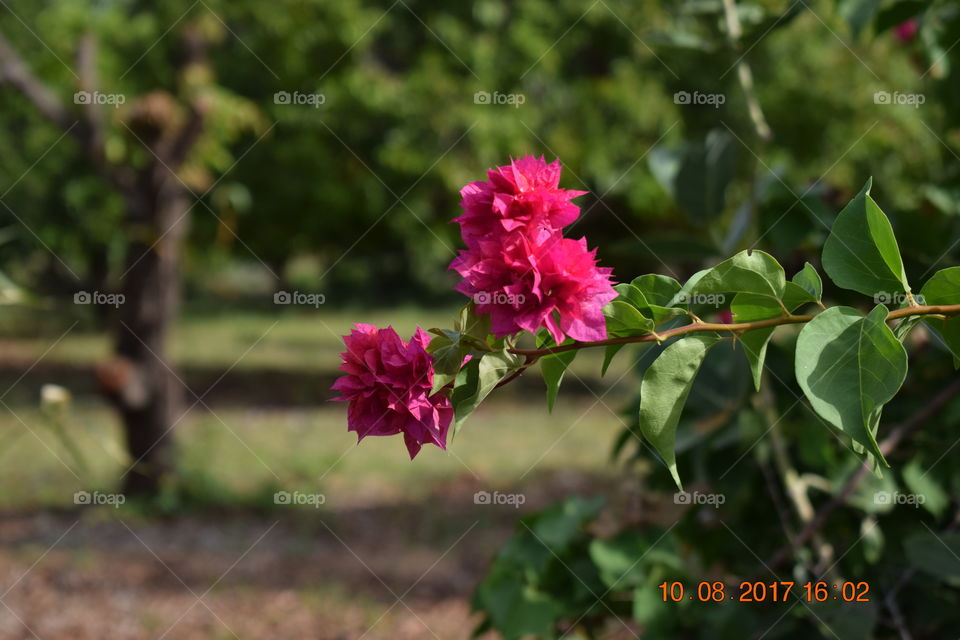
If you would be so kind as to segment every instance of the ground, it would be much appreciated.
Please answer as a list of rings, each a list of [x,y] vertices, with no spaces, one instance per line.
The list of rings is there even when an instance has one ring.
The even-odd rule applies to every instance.
[[[105,338],[68,323],[39,324],[0,344],[0,399],[4,408],[0,431],[0,639],[173,638],[467,638],[478,619],[469,611],[470,592],[520,516],[569,494],[590,495],[617,481],[617,468],[609,463],[610,444],[623,423],[618,415],[631,378],[626,357],[601,380],[595,377],[601,354],[591,354],[575,365],[567,382],[573,394],[562,397],[552,416],[546,412],[542,382],[532,373],[479,410],[454,441],[449,454],[428,446],[413,463],[397,438],[367,439],[358,446],[346,429],[343,406],[327,402],[339,348],[337,339],[354,319],[394,325],[407,334],[420,314],[426,326],[443,325],[447,313],[360,312],[188,314],[176,334],[174,350],[190,404],[202,397],[177,425],[179,480],[156,504],[129,501],[117,507],[75,505],[75,491],[109,500],[127,466],[112,413],[94,394],[89,366],[108,352]],[[73,394],[68,406],[55,410],[38,406],[41,386],[60,383]],[[523,504],[478,504],[474,495],[483,491],[522,496]],[[275,504],[277,491],[309,504]]]

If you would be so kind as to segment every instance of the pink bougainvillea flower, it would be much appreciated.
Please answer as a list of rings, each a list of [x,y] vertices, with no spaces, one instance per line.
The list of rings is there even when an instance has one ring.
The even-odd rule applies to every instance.
[[[348,430],[358,433],[358,442],[367,436],[383,436],[401,433],[412,460],[424,444],[432,443],[444,450],[453,412],[449,399],[442,393],[430,395],[434,371],[432,360],[426,349],[429,342],[429,336],[419,327],[410,342],[404,342],[392,327],[379,329],[371,325],[358,323],[349,335],[344,336],[346,351],[341,354],[343,375],[331,387],[341,394],[336,400],[348,402]]]
[[[472,182],[461,190],[463,214],[454,220],[460,224],[462,238],[468,247],[475,246],[479,241],[520,229],[539,240],[576,220],[581,210],[569,201],[587,192],[558,188],[561,168],[558,160],[548,164],[542,157],[527,156],[513,161],[508,165],[489,170],[487,181]]]
[[[906,44],[913,40],[919,29],[919,21],[915,18],[911,18],[897,25],[894,29],[894,35],[900,42]]]
[[[474,299],[479,313],[490,313],[492,332],[499,338],[523,330],[534,332],[545,326],[557,343],[563,342],[564,334],[576,340],[589,341],[606,339],[607,334],[602,308],[618,296],[611,283],[612,269],[598,267],[594,251],[588,251],[585,239],[575,240],[551,235],[539,243],[521,232],[498,239],[479,241],[475,247],[461,252],[449,266],[465,278],[455,289]]]

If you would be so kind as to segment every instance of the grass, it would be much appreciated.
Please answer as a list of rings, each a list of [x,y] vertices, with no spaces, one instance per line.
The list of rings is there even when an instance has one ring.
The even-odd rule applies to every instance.
[[[610,444],[620,425],[619,420],[601,404],[583,400],[560,403],[552,416],[537,404],[501,400],[479,409],[446,452],[426,446],[412,463],[400,438],[368,438],[357,446],[354,434],[346,432],[343,408],[338,406],[312,409],[217,409],[215,415],[201,409],[192,411],[177,427],[179,474],[194,496],[207,502],[265,504],[277,489],[325,494],[327,507],[348,499],[351,505],[423,499],[440,485],[464,477],[490,488],[521,486],[546,469],[596,470],[605,466]],[[72,505],[75,490],[111,491],[127,464],[112,413],[104,407],[80,406],[69,412],[69,433],[85,464],[81,465],[55,434],[42,411],[30,408],[17,409],[0,420],[0,431],[7,441],[0,452],[0,507]]]

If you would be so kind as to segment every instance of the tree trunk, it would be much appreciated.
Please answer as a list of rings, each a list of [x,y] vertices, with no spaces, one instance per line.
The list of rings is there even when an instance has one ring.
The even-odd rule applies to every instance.
[[[77,139],[93,167],[124,197],[128,208],[127,253],[115,346],[115,356],[98,367],[96,373],[101,389],[120,412],[132,465],[124,475],[124,491],[130,494],[154,494],[173,469],[173,441],[171,431],[182,416],[182,385],[167,360],[167,333],[176,315],[179,298],[179,259],[189,211],[188,189],[177,175],[204,130],[204,115],[209,109],[208,101],[197,98],[188,105],[186,122],[179,122],[177,98],[160,88],[142,95],[128,111],[124,124],[128,132],[149,151],[148,164],[115,165],[106,161],[103,128],[106,119],[101,107],[89,101],[80,120],[32,71],[0,32],[0,82],[17,88],[44,116]],[[196,70],[208,67],[204,31],[196,24],[185,29],[176,71],[182,86],[193,87],[193,81],[184,79],[189,69],[193,78],[206,76]],[[78,50],[81,89],[96,90],[96,38],[87,33]]]
[[[124,480],[124,492],[133,495],[154,494],[173,470],[173,428],[183,415],[182,384],[168,359],[167,338],[170,325],[176,317],[180,291],[179,260],[183,237],[187,227],[188,205],[184,190],[168,182],[146,198],[138,198],[132,203],[135,228],[131,234],[127,254],[127,269],[122,292],[125,298],[121,307],[115,345],[116,356],[125,368],[121,392],[113,394],[123,422],[128,450],[134,461]]]

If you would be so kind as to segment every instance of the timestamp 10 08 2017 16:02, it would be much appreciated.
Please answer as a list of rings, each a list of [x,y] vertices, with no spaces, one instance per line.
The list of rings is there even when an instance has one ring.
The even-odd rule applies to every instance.
[[[799,583],[788,581],[765,582],[759,581],[742,581],[735,587],[722,581],[701,581],[696,583],[694,588],[688,590],[683,583],[677,581],[665,582],[659,585],[663,602],[679,602],[685,600],[693,600],[703,602],[720,602],[729,600],[745,603],[785,602],[797,598],[809,602],[839,601],[848,602],[870,602],[870,585],[865,581],[833,584],[822,581]]]

